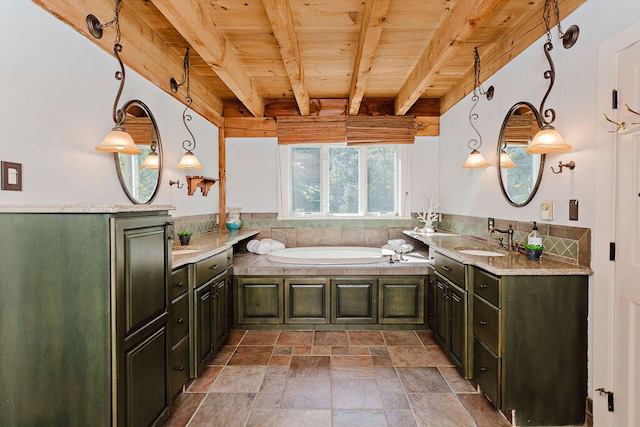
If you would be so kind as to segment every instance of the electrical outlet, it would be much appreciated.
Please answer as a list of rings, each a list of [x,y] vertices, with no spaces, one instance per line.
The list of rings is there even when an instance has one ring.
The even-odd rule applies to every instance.
[[[488,230],[491,230],[494,226],[494,218],[488,218]]]
[[[553,201],[543,201],[540,206],[540,218],[543,220],[553,220]]]

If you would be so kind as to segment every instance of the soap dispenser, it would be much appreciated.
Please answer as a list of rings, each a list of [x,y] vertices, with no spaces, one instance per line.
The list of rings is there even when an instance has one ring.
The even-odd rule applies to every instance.
[[[532,230],[528,237],[527,243],[530,245],[535,245],[542,246],[542,238],[539,236],[538,231],[537,224],[534,220]]]

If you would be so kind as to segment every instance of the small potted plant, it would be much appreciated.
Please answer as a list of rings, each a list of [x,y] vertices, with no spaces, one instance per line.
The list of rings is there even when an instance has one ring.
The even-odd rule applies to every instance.
[[[524,243],[524,247],[526,251],[527,258],[530,260],[539,260],[541,256],[543,250],[543,246],[541,245],[537,245],[526,243]]]
[[[181,232],[177,234],[179,235],[180,243],[182,245],[188,245],[190,241],[190,239],[193,233],[191,232]]]

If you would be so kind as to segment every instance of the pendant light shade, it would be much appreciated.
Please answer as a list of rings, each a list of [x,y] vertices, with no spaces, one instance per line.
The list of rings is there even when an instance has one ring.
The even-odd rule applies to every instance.
[[[467,158],[466,161],[461,168],[463,169],[468,168],[482,168],[490,166],[490,165],[482,155],[480,152],[474,149]]]
[[[512,160],[507,152],[503,149],[500,153],[500,158],[499,160],[501,169],[507,169],[515,167],[515,163]]]
[[[202,169],[203,167],[197,158],[192,151],[187,151],[184,155],[181,160],[177,166],[177,168],[182,169],[190,168],[195,169]]]
[[[143,163],[138,167],[141,169],[150,169],[157,170],[160,168],[160,164],[159,155],[155,152],[151,152],[145,159]]]
[[[558,151],[568,151],[572,149],[571,145],[565,143],[558,131],[550,124],[545,124],[534,137],[530,145],[526,149],[527,152],[533,154],[543,154]]]
[[[95,147],[96,151],[106,152],[110,152],[126,154],[139,154],[141,151],[136,145],[132,138],[126,131],[124,127],[120,126],[115,126],[106,136],[100,144]]]

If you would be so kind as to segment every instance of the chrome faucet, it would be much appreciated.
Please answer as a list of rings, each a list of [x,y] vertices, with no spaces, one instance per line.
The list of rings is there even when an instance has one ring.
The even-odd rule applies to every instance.
[[[501,233],[508,234],[508,247],[506,248],[504,247],[503,238],[500,239],[500,246],[505,249],[510,250],[515,250],[515,248],[513,239],[514,231],[511,224],[510,223],[508,229],[500,229],[496,227],[491,227],[489,230],[488,234],[492,236],[493,232],[497,232]]]

